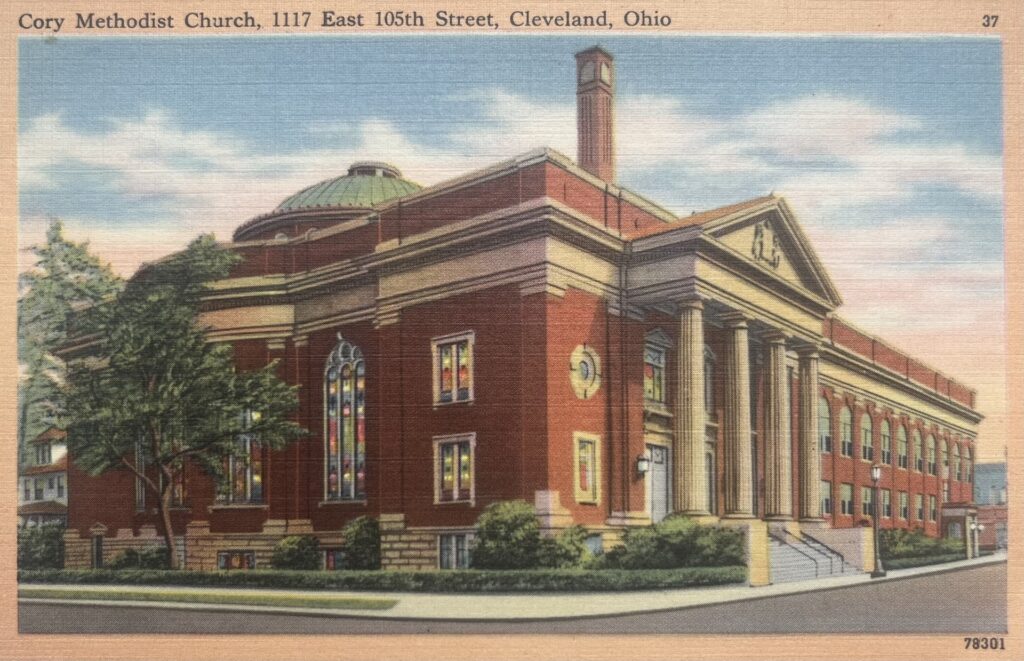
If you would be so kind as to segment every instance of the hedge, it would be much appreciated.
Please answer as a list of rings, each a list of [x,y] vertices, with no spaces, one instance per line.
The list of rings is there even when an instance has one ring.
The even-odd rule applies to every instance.
[[[19,568],[31,570],[59,569],[64,566],[64,536],[65,529],[63,525],[45,524],[40,526],[19,529],[17,533],[17,559]]]
[[[893,570],[951,562],[966,559],[965,553],[957,553],[955,554],[948,554],[912,557],[883,560],[883,565],[886,570]]]
[[[19,571],[18,580],[22,583],[223,586],[303,590],[393,591],[450,593],[455,592],[501,593],[506,592],[581,592],[666,589],[744,583],[748,577],[744,566],[720,567],[697,567],[663,570],[598,570],[560,569],[505,571],[475,570],[408,572],[374,571],[300,571],[264,570],[200,572],[196,571],[122,570],[43,570]]]

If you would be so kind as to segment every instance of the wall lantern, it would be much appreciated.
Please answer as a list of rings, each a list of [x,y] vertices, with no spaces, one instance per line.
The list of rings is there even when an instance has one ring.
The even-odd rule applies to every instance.
[[[637,473],[641,475],[645,475],[650,469],[650,459],[646,456],[642,455],[637,458],[636,467]]]

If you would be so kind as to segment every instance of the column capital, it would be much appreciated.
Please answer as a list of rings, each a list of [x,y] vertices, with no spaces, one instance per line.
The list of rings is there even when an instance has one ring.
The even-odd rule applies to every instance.
[[[805,342],[796,347],[796,351],[801,358],[816,358],[820,357],[821,344],[816,342]]]
[[[747,327],[748,323],[751,319],[750,316],[740,311],[730,311],[720,315],[719,318],[722,323],[731,328],[736,328]]]
[[[704,309],[704,299],[698,296],[689,296],[673,301],[681,308]]]
[[[762,336],[765,342],[769,344],[785,344],[788,340],[790,336],[781,330],[773,328],[765,332]]]

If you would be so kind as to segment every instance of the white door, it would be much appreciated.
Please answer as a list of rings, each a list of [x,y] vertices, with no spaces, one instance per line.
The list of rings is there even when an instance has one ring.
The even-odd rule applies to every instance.
[[[669,451],[667,447],[656,445],[647,445],[647,454],[650,461],[650,467],[646,476],[647,510],[653,522],[657,523],[666,517],[670,511],[670,462]]]

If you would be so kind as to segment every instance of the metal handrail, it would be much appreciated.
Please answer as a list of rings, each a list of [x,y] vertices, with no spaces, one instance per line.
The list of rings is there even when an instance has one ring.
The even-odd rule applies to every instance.
[[[838,556],[841,562],[841,573],[845,573],[846,560],[844,555],[837,550],[829,546],[813,536],[801,530],[802,537],[803,536],[818,544],[837,556]]]
[[[775,539],[781,543],[793,549],[813,562],[815,567],[815,578],[819,577],[818,561],[801,549],[787,542],[785,538],[781,538],[773,532],[769,530],[769,536]]]
[[[830,575],[832,575],[834,566],[833,557],[824,551],[810,544],[800,536],[795,535],[788,530],[783,528],[781,532],[792,537],[808,548],[826,557],[829,561],[829,565]]]

